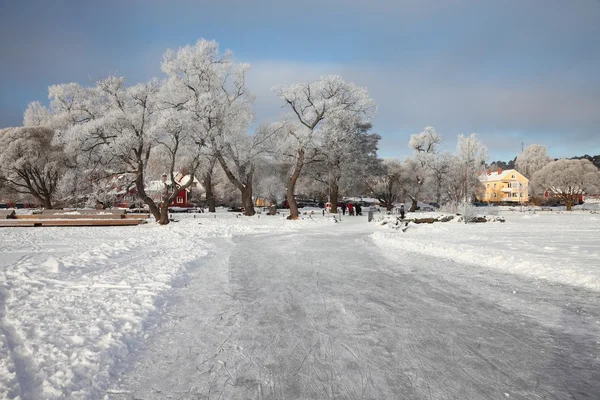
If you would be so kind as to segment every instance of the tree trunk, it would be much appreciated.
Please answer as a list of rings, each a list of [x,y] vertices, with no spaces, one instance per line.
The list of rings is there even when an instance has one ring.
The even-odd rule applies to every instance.
[[[290,212],[288,219],[295,220],[297,220],[299,215],[298,208],[297,204],[294,197],[294,191],[295,181],[293,185],[292,186],[291,180],[292,182],[292,178],[291,177],[286,194],[286,196]]]
[[[146,194],[143,179],[143,175],[140,173],[138,173],[135,182],[138,195],[144,203],[148,205],[150,211],[156,221],[160,223],[161,219],[161,211],[154,201]],[[168,203],[166,206],[168,212]],[[168,223],[168,217],[165,222]]]
[[[415,212],[417,209],[417,200],[415,199],[411,199],[411,207],[409,211],[411,212]]]
[[[337,206],[339,194],[339,187],[336,182],[332,182],[330,185],[330,191],[331,195],[330,199],[331,205],[331,213],[337,213]]]
[[[252,197],[252,185],[254,169],[254,165],[252,164],[248,173],[242,173],[238,170],[242,175],[241,177],[246,181],[242,183],[241,179],[237,179],[228,166],[226,161],[221,153],[217,151],[216,156],[223,170],[231,183],[239,189],[242,195],[242,203],[245,209],[244,211],[244,215],[251,216],[255,214],[255,212]]]
[[[169,208],[167,203],[162,203],[160,209],[160,215],[158,221],[159,225],[165,225],[169,223],[170,222],[168,216],[169,218],[168,212]]]
[[[299,216],[298,207],[294,196],[295,188],[296,183],[300,175],[303,165],[304,157],[304,153],[303,149],[298,151],[298,156],[294,170],[289,182],[286,194],[290,212],[288,219],[297,220]]]
[[[244,215],[249,216],[253,216],[255,213],[254,205],[252,197],[252,184],[250,183],[251,184],[247,184],[241,192],[242,196],[242,204],[244,208]]]
[[[45,209],[49,210],[52,209],[52,204],[51,199],[50,197],[46,197],[44,200],[44,205]]]
[[[204,185],[206,192],[205,194],[209,212],[216,212],[216,208],[213,190],[212,183],[212,177],[211,175],[207,173],[204,180]]]
[[[573,200],[572,196],[568,195],[565,199],[566,210],[568,211],[572,211],[573,203],[574,203]]]

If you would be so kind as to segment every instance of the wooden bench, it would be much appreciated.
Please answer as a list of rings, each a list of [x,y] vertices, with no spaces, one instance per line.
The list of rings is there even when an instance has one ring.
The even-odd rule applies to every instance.
[[[148,219],[151,217],[150,214],[133,213],[131,214],[127,213],[129,214],[125,214],[124,217],[126,219]]]
[[[5,227],[34,227],[36,222],[35,220],[24,220],[12,219],[8,219],[6,220],[0,220],[0,228]]]
[[[134,226],[145,222],[144,220],[136,219],[63,219],[65,220],[57,219],[13,219],[9,220],[0,220],[0,227],[80,227],[103,226]]]
[[[109,210],[82,209],[80,210],[43,210],[39,215],[123,215],[126,211],[121,209]]]
[[[92,219],[98,219],[96,220],[106,219],[115,220],[122,219],[124,215],[112,214],[107,215],[85,214],[68,214],[60,215],[62,214],[47,215],[41,214],[38,219],[48,220],[50,219],[55,220],[59,219],[64,220]]]
[[[9,210],[0,210],[0,220],[8,219],[10,218],[14,218],[15,214],[15,210],[13,209]]]

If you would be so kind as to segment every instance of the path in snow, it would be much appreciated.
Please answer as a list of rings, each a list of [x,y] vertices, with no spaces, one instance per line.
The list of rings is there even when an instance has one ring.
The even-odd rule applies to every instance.
[[[355,230],[354,221],[345,225],[320,226],[321,232],[309,231],[280,235],[258,235],[235,238],[230,242],[214,241],[216,252],[184,278],[187,283],[175,292],[169,314],[128,375],[110,393],[110,398],[163,399],[329,399],[467,399],[600,398],[600,300],[597,293],[459,265],[437,257],[385,254],[369,239],[369,232]]]

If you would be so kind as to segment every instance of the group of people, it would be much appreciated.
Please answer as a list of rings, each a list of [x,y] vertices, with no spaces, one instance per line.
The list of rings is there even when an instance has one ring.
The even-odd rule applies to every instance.
[[[348,215],[358,215],[356,216],[362,215],[362,208],[359,203],[355,205],[352,203],[347,203],[349,204],[342,203],[340,206],[343,215],[346,215],[346,210],[348,211]]]

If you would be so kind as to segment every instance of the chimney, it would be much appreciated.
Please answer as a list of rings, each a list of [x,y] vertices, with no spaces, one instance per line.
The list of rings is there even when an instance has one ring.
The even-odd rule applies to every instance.
[[[488,176],[491,175],[491,170],[489,169],[487,169],[487,174]]]
[[[498,168],[497,173],[498,171],[498,175],[502,174],[502,170],[503,172],[502,168]]]

